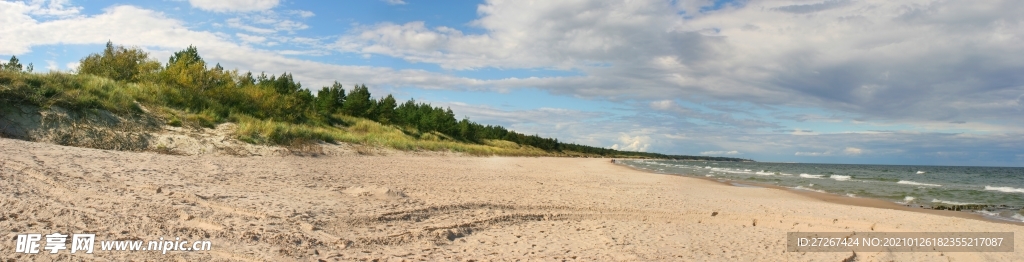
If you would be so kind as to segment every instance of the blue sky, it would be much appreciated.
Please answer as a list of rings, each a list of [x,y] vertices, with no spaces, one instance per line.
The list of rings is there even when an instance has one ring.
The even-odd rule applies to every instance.
[[[759,1],[496,1],[283,1],[279,0],[81,1],[0,1],[0,56],[16,55],[25,63],[33,63],[37,71],[74,71],[80,58],[101,50],[105,42],[142,47],[163,63],[171,53],[194,44],[207,61],[221,63],[225,68],[274,74],[289,71],[308,88],[317,88],[337,80],[347,86],[365,83],[375,95],[394,94],[401,100],[410,98],[452,108],[460,116],[485,124],[498,124],[520,131],[593,146],[674,154],[729,156],[764,161],[854,163],[1024,166],[1024,59],[1024,4],[1014,1],[957,2],[924,0],[889,1],[805,0]]]

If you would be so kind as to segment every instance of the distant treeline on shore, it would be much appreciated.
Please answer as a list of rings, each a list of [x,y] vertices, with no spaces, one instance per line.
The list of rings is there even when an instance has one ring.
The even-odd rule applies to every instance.
[[[456,119],[453,110],[411,100],[399,103],[391,94],[375,100],[365,85],[356,85],[347,91],[339,82],[315,91],[305,88],[287,72],[279,75],[254,74],[225,69],[218,64],[211,66],[199,55],[197,48],[191,46],[172,55],[164,65],[139,48],[118,46],[108,42],[102,53],[92,54],[82,59],[76,73],[51,72],[44,74],[31,73],[32,65],[25,67],[14,56],[8,63],[0,63],[0,101],[9,104],[29,104],[43,107],[54,106],[76,110],[100,109],[119,114],[154,114],[173,126],[211,127],[224,122],[238,123],[237,138],[252,143],[290,145],[320,141],[331,142],[341,141],[387,145],[402,149],[454,150],[478,154],[529,155],[641,158],[719,161],[750,161],[744,159],[723,157],[667,155],[655,153],[623,151],[562,142],[556,139],[524,134],[495,125],[484,125],[465,119]],[[460,146],[452,143],[474,144],[479,146]],[[347,135],[354,132],[364,134],[360,136]],[[522,146],[532,147],[528,154]],[[499,141],[509,141],[518,145],[505,144]],[[367,119],[377,123],[365,123]]]

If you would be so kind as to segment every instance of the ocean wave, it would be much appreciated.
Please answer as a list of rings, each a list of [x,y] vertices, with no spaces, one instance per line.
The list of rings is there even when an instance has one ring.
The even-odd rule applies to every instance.
[[[775,175],[775,173],[767,172],[755,172],[756,175]]]
[[[985,186],[985,190],[996,191],[1004,192],[1009,193],[1024,193],[1024,189],[1019,188],[1007,187],[999,187]]]
[[[976,205],[979,203],[972,203],[958,202],[941,200],[937,199],[933,199],[932,202],[935,203],[940,203],[945,204],[958,206],[961,205]]]
[[[980,214],[994,217],[998,217],[999,215],[999,213],[985,210],[976,210],[973,212],[977,213],[981,213]]]
[[[813,189],[812,188],[808,188],[801,186],[797,186],[793,188],[793,189],[809,191],[817,192],[822,193],[827,193],[826,191]]]
[[[1000,213],[996,212],[989,211],[983,210],[976,210],[973,212],[978,213],[987,216],[991,218],[996,219],[1007,221],[1018,222],[1024,222],[1024,216],[1018,213],[1014,213],[1012,216],[1008,217],[1002,216]]]
[[[904,204],[914,203],[915,197],[910,196],[906,196],[903,201],[897,201],[897,203]]]
[[[911,185],[924,186],[941,187],[942,185],[937,184],[933,184],[923,183],[905,180],[901,180],[896,183],[898,184],[904,184]]]
[[[803,173],[798,176],[805,178],[814,178],[818,179],[822,178],[822,175],[812,175],[804,173]]]
[[[838,181],[847,181],[851,179],[851,176],[837,175],[831,175],[830,178],[831,178]]]

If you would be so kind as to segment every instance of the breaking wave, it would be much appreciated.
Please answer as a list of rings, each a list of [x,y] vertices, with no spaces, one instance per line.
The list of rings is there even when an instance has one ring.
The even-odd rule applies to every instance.
[[[905,180],[901,180],[896,183],[901,184],[903,184],[920,186],[924,186],[941,187],[942,185],[937,184],[933,184],[923,183]]]

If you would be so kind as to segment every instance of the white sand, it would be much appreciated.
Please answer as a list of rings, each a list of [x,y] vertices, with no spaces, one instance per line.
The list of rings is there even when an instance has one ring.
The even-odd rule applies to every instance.
[[[181,156],[96,150],[0,139],[0,236],[0,259],[49,261],[70,254],[13,254],[16,234],[96,232],[98,240],[174,238],[213,241],[212,252],[100,252],[75,257],[100,260],[230,260],[257,261],[382,259],[386,261],[419,260],[534,260],[803,261],[842,261],[852,253],[786,253],[786,232],[844,231],[929,232],[939,231],[982,232],[1015,232],[1015,253],[858,253],[858,261],[1024,261],[1023,226],[914,212],[835,204],[778,189],[735,187],[698,179],[645,173],[612,164],[603,159],[405,156],[255,157],[207,156]]]

